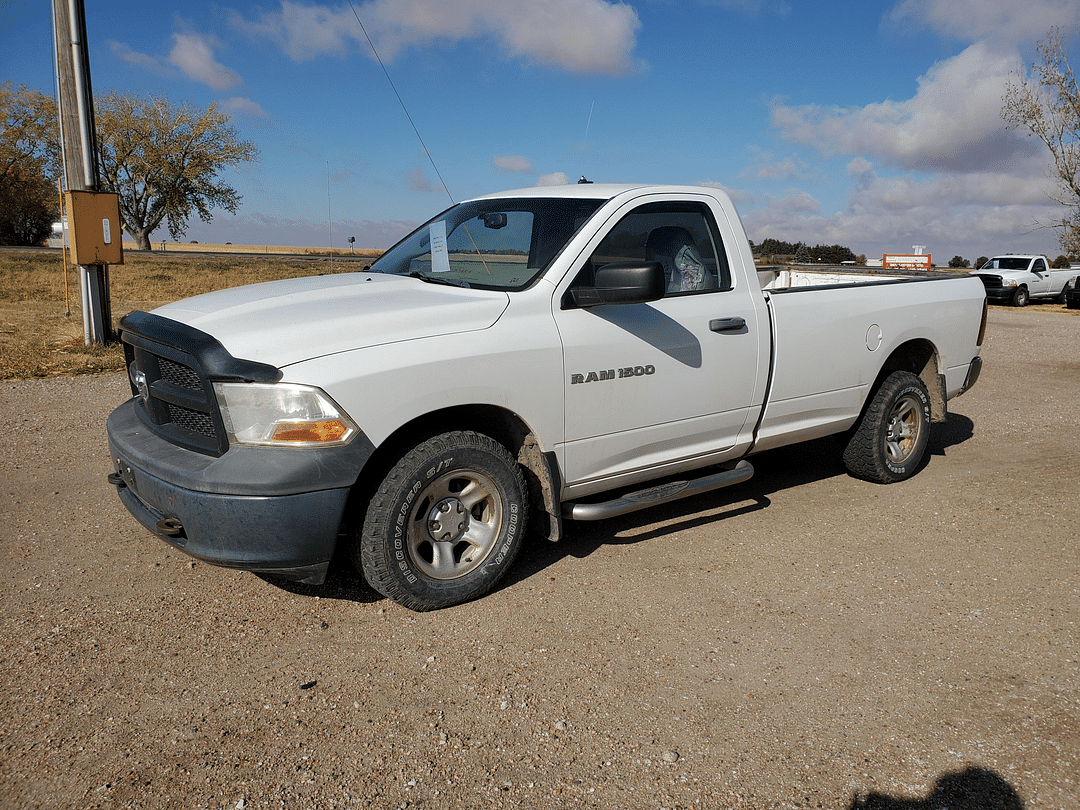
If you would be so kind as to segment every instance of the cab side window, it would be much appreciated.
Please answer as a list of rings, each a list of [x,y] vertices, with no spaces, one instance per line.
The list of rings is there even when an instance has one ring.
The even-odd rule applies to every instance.
[[[595,269],[612,262],[660,262],[664,268],[667,291],[665,297],[731,289],[731,277],[725,253],[708,207],[704,204],[680,202],[676,203],[653,203],[638,208],[623,218],[607,235],[590,257],[590,265]]]

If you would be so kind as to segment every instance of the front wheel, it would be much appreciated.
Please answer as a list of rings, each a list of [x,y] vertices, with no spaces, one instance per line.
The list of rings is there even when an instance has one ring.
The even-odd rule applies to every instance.
[[[374,589],[409,609],[424,611],[446,607],[479,597],[490,590],[509,568],[522,543],[527,521],[526,485],[518,465],[506,449],[486,435],[457,430],[428,439],[403,456],[385,477],[369,504],[361,530],[352,545],[352,559]]]
[[[845,448],[843,459],[848,471],[856,477],[882,484],[898,482],[912,476],[920,466],[928,443],[930,424],[930,401],[926,386],[920,378],[908,372],[898,371],[888,376],[876,393]]]
[[[1012,305],[1016,307],[1023,307],[1029,302],[1029,293],[1027,288],[1023,286],[1019,286],[1014,293],[1012,299]]]

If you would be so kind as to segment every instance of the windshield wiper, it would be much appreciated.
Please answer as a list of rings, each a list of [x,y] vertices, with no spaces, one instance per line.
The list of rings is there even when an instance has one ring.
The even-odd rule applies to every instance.
[[[407,274],[409,277],[418,279],[428,283],[466,288],[470,288],[469,284],[463,280],[446,278],[439,276],[434,276],[426,275],[419,271],[413,271]]]

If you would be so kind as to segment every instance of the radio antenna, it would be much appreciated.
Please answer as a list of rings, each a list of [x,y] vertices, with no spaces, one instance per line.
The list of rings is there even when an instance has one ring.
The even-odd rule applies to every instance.
[[[333,275],[333,240],[331,203],[330,182],[329,161],[327,161],[327,189],[328,211],[328,233],[330,260],[329,272]]]
[[[588,137],[595,105],[595,98],[591,104],[586,126],[584,138],[582,145],[582,155],[581,155],[583,166],[587,161],[588,152],[587,147]],[[578,182],[578,184],[588,182],[583,174]]]
[[[373,53],[389,83],[433,168],[444,190],[452,203],[457,204],[452,195],[420,133],[408,110],[373,42],[361,20],[352,1],[349,0],[349,5]]]

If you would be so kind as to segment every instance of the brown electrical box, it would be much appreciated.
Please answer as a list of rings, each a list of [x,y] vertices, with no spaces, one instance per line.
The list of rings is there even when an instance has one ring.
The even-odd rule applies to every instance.
[[[75,263],[81,266],[90,265],[123,264],[122,235],[119,213],[119,199],[117,194],[70,190],[66,194],[66,201],[71,247]]]

